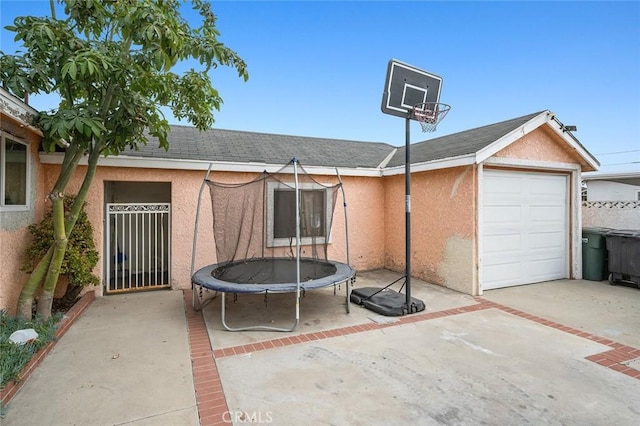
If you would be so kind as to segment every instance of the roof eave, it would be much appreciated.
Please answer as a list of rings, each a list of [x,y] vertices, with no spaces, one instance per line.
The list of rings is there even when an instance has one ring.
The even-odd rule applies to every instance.
[[[598,170],[600,165],[593,155],[588,152],[571,133],[565,130],[562,124],[555,118],[555,114],[548,110],[542,112],[533,118],[477,152],[475,161],[478,165],[519,139],[543,125],[547,125],[594,170]]]
[[[411,173],[421,172],[435,170],[464,166],[474,164],[476,155],[472,154],[465,155],[440,159],[419,163],[411,163]],[[405,165],[401,165],[399,166],[389,167],[382,170],[382,176],[387,176],[400,175],[405,173]]]
[[[283,164],[274,164],[259,162],[236,162],[157,158],[143,157],[127,155],[120,155],[99,158],[98,166],[105,167],[123,167],[157,169],[192,170],[207,171],[210,165],[212,170],[230,172],[253,172],[260,173],[264,171],[274,172],[282,168]],[[382,175],[382,170],[377,168],[349,167],[336,167],[303,165],[306,170],[317,175],[334,175],[338,168],[342,176],[379,177]],[[39,153],[40,162],[44,164],[62,164],[64,153]],[[80,165],[87,165],[86,157],[80,160]]]

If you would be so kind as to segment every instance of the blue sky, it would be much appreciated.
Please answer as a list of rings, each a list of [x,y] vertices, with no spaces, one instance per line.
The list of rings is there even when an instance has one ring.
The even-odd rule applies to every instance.
[[[576,138],[602,162],[601,172],[640,170],[640,2],[595,1],[583,2],[472,2],[330,1],[318,2],[296,1],[214,1],[222,41],[247,61],[250,77],[246,84],[231,70],[219,69],[210,74],[225,103],[216,115],[216,127],[228,129],[404,144],[404,119],[382,114],[380,106],[388,60],[394,58],[443,77],[441,101],[452,105],[452,110],[434,134],[423,134],[417,124],[411,125],[412,143],[508,119],[550,108],[564,124],[577,125]],[[20,14],[49,15],[49,1],[0,1],[2,28]],[[1,43],[4,52],[13,52],[12,34],[3,29]],[[31,104],[37,108],[52,108],[51,98],[31,97]]]

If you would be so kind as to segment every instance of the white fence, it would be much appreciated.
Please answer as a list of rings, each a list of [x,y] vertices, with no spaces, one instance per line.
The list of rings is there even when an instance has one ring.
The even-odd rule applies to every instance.
[[[617,229],[635,229],[640,230],[640,201],[582,201],[582,227],[605,227]]]
[[[120,203],[107,204],[106,239],[106,268],[105,285],[107,293],[123,292],[161,288],[170,286],[170,238],[171,232],[170,203],[148,203],[142,204]]]

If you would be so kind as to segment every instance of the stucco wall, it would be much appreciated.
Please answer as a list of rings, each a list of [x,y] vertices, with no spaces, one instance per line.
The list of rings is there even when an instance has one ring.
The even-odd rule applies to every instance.
[[[569,150],[564,142],[554,133],[544,126],[542,126],[525,135],[518,140],[496,153],[494,157],[501,157],[563,163],[580,163],[583,167],[583,171],[588,171],[592,170],[576,153]]]
[[[172,225],[171,246],[171,268],[172,288],[181,289],[189,287],[194,225],[198,194],[205,172],[199,171],[99,167],[93,183],[93,187],[88,196],[86,210],[90,220],[94,225],[94,240],[102,255],[104,244],[103,224],[104,220],[104,183],[108,181],[171,182],[171,221]],[[343,177],[344,186],[348,202],[349,238],[351,263],[358,270],[374,269],[383,267],[384,251],[384,211],[380,209],[385,194],[382,180],[377,178]],[[195,268],[216,262],[212,230],[212,218],[209,192],[204,188],[199,224]],[[339,193],[335,210],[329,256],[335,260],[346,261],[346,249],[342,192]],[[254,178],[256,174],[246,173],[213,172],[212,179],[224,182],[245,182]],[[86,168],[81,166],[69,185],[68,193],[76,193],[79,187]],[[43,167],[46,184],[51,186],[57,175],[59,166],[47,165]],[[320,176],[318,181],[329,184],[337,182],[336,176]],[[104,277],[102,257],[94,272],[100,277]],[[102,294],[102,288],[96,288],[97,294]]]
[[[205,173],[198,171],[186,171],[106,167],[99,167],[93,182],[92,188],[87,197],[85,209],[91,222],[94,226],[94,241],[101,254],[101,258],[94,272],[100,277],[104,276],[103,258],[104,246],[104,182],[109,181],[158,182],[171,182],[171,221],[172,225],[171,246],[172,288],[188,288],[190,284],[190,271],[194,221],[199,188]],[[196,265],[211,263],[212,255],[215,251],[211,238],[202,237],[199,241],[199,247]],[[211,233],[211,205],[204,202],[202,206],[200,229],[201,234]],[[77,193],[87,167],[80,166],[69,184],[67,193]],[[60,166],[48,165],[44,167],[46,184],[51,186],[57,175]],[[102,287],[95,289],[98,295],[102,294]]]
[[[412,275],[430,282],[468,293],[472,293],[475,280],[474,258],[475,208],[475,178],[474,165],[441,170],[424,172],[412,174],[411,187],[411,249]],[[404,175],[385,178],[385,208],[386,246],[385,267],[392,270],[403,272],[405,267],[405,232]]]
[[[615,201],[611,202],[601,201],[588,201],[582,203],[582,227],[601,227],[617,229],[625,229],[640,230],[640,201]]]
[[[3,129],[30,142],[30,207],[29,211],[0,212],[0,309],[4,309],[11,315],[15,313],[18,298],[22,289],[28,278],[28,274],[20,270],[24,259],[24,254],[31,241],[31,237],[27,226],[42,219],[43,211],[44,189],[39,171],[38,152],[40,137],[25,127],[21,127],[3,115],[1,122]]]

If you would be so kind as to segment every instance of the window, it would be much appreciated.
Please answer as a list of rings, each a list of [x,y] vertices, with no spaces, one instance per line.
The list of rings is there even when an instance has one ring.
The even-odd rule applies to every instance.
[[[29,159],[28,144],[14,140],[8,135],[2,133],[0,145],[0,208],[5,211],[13,211],[29,210]]]
[[[272,247],[279,246],[289,246],[296,236],[295,201],[296,196],[293,188],[280,183],[269,183],[268,194],[268,246]],[[301,244],[311,244],[314,238],[316,243],[324,244],[328,233],[327,224],[331,222],[328,215],[332,210],[332,199],[328,196],[329,190],[314,188],[301,183],[300,200],[300,230]]]

